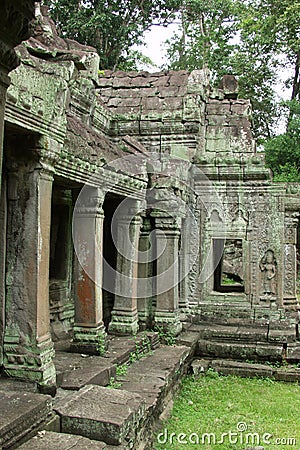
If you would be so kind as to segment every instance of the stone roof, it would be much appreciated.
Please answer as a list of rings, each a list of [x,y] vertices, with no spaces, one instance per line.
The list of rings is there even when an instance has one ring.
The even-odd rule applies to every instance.
[[[105,69],[100,75],[98,81],[100,98],[104,105],[119,114],[137,113],[139,112],[144,113],[155,110],[158,113],[167,110],[174,111],[183,107],[183,99],[187,92],[190,73],[184,70],[178,71],[166,71],[153,73],[143,72],[127,72],[119,71],[113,72]]]

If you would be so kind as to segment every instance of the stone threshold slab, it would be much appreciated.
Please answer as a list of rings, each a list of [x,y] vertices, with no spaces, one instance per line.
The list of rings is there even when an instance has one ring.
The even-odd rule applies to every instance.
[[[52,400],[50,396],[28,392],[16,391],[0,391],[0,403],[1,407],[0,422],[0,448],[6,449],[10,447],[24,436],[38,427],[52,414]]]
[[[94,385],[89,385],[76,392],[73,392],[60,401],[54,408],[61,418],[61,432],[84,436],[90,439],[107,442],[106,443],[112,445],[118,445],[135,441],[137,432],[145,413],[145,403],[140,395],[122,390],[112,389]]]
[[[78,390],[89,384],[94,384],[104,386],[108,384],[111,377],[115,376],[116,368],[111,362],[104,358],[97,356],[91,356],[78,354],[67,352],[57,352],[55,359],[55,364],[57,371],[57,386],[69,390]]]

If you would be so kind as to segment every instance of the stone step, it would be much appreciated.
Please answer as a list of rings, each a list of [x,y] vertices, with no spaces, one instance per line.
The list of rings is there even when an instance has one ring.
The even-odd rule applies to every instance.
[[[108,344],[108,350],[102,357],[95,355],[80,354],[68,351],[56,351],[55,359],[54,361],[57,373],[57,387],[69,390],[78,390],[86,385],[91,384],[106,386],[111,378],[115,376],[116,370],[116,365],[122,364],[128,361],[133,353],[137,357],[148,351],[159,347],[159,340],[158,333],[151,332],[141,333],[134,337],[111,337]]]
[[[152,415],[152,418],[158,418],[163,411],[169,401],[171,394],[175,391],[178,386],[179,380],[183,374],[187,372],[190,359],[192,353],[191,349],[185,346],[162,346],[144,359],[143,358],[130,366],[126,375],[116,377],[122,384],[122,389],[133,393],[137,393],[145,400],[148,413]]]
[[[197,341],[199,338],[199,330],[195,328],[196,329],[188,329],[184,331],[182,331],[176,339],[176,344],[190,347],[192,351],[196,349]]]
[[[242,377],[253,377],[272,378],[277,381],[294,382],[300,382],[300,368],[295,367],[287,364],[280,367],[271,366],[266,364],[249,363],[235,360],[211,359],[194,359],[191,365],[192,373],[196,376],[198,376],[206,373],[209,368],[210,368],[222,375],[234,375]]]
[[[109,360],[112,364],[116,364],[120,365],[125,363],[129,361],[131,354],[135,354],[141,356],[148,351],[157,349],[160,345],[159,336],[157,332],[143,332],[138,334],[134,337],[128,338],[128,336],[114,336],[112,340],[109,343],[107,352],[105,354],[105,358]]]
[[[108,445],[104,442],[93,440],[77,435],[73,435],[69,434],[43,430],[43,431],[38,432],[38,434],[22,445],[14,448],[22,450],[91,450],[126,450],[126,447],[121,445],[117,446]]]
[[[62,432],[84,436],[90,439],[103,441],[110,445],[123,445],[127,448],[143,448],[143,442],[153,438],[153,425],[159,417],[163,416],[169,406],[182,374],[188,371],[192,350],[186,346],[162,346],[130,364],[125,375],[117,376],[115,381],[121,384],[120,389],[112,389],[89,385],[76,392],[67,391],[60,389],[55,400],[54,410],[60,416]]]
[[[254,342],[262,342],[279,343],[296,342],[296,331],[295,327],[289,327],[285,329],[279,329],[271,327],[270,324],[258,326],[252,323],[252,327],[241,325],[226,325],[201,323],[201,324],[191,326],[188,331],[190,333],[194,333],[198,332],[199,339],[203,339],[221,341],[233,341],[238,342],[243,341],[247,343]]]
[[[62,433],[68,433],[83,436],[93,440],[102,441],[111,445],[122,445],[126,443],[130,447],[135,441],[140,425],[145,413],[145,402],[140,395],[123,390],[111,389],[93,385],[88,385],[78,391],[73,392],[54,405],[54,409],[61,419],[61,429]]]
[[[52,399],[50,396],[19,390],[18,391],[0,390],[0,403],[1,407],[0,424],[0,448],[7,449],[13,446],[26,435],[35,431],[33,430],[38,430],[41,425],[49,419],[52,413]]]
[[[65,389],[74,390],[78,390],[88,384],[94,384],[104,386],[108,384],[111,377],[115,375],[115,365],[108,360],[97,356],[81,355],[81,354],[66,352],[56,352],[55,361],[55,365],[57,373],[57,386]]]
[[[283,356],[285,358],[285,350],[282,344],[273,344],[266,342],[254,342],[250,343],[242,342],[225,342],[199,339],[195,355],[198,356],[243,360],[274,361],[281,361]]]
[[[54,432],[42,431],[25,443],[17,448],[21,450],[88,450],[99,450],[108,449],[107,445],[103,442],[92,440],[81,436],[77,436],[69,434],[58,433]]]
[[[198,324],[202,322],[209,323],[234,325],[238,324],[242,325],[253,324],[257,325],[271,323],[277,324],[277,328],[284,327],[284,328],[295,322],[295,312],[289,312],[281,308],[274,304],[266,305],[261,304],[252,306],[250,302],[241,303],[230,302],[228,298],[224,294],[224,299],[220,296],[220,302],[212,301],[210,303],[208,298],[205,302],[199,302],[190,319],[192,323]]]

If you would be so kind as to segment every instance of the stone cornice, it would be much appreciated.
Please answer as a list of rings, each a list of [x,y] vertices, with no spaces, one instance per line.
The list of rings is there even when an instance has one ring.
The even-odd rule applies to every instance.
[[[65,136],[66,130],[64,125],[59,125],[55,122],[46,120],[42,117],[36,114],[29,110],[15,105],[8,99],[6,103],[5,116],[5,120],[8,122],[28,130],[29,131],[47,135],[51,137],[61,143],[64,143]]]
[[[121,173],[112,172],[108,168],[104,168],[95,164],[90,163],[63,151],[55,166],[55,174],[79,183],[87,184],[98,187],[104,191],[126,196],[130,196],[136,199],[143,200],[147,182],[140,179],[129,176],[130,175],[125,176]]]

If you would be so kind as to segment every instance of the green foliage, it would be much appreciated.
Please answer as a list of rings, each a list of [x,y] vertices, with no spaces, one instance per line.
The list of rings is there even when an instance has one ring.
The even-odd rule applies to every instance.
[[[131,68],[135,68],[137,58],[141,58],[138,52],[132,53],[131,47],[141,43],[143,34],[154,22],[167,23],[171,18],[176,2],[175,0],[120,0],[43,0],[49,6],[51,16],[61,31],[62,36],[76,40],[83,44],[95,47],[100,56],[100,68],[105,69],[115,69],[121,67],[128,69],[130,60],[133,60]]]
[[[170,66],[174,69],[186,69],[190,70],[208,67],[219,77],[228,71],[228,59],[235,46],[230,41],[236,31],[235,10],[235,5],[233,0],[212,0],[208,2],[203,0],[191,0],[182,2],[180,13],[181,22],[178,33],[173,36],[168,42],[168,48],[167,52],[170,60]]]
[[[128,364],[125,363],[125,364],[120,365],[116,367],[116,376],[122,376],[127,374],[128,370]]]
[[[176,342],[176,336],[173,330],[162,326],[156,325],[154,328],[154,332],[155,330],[158,334],[161,342],[167,345],[174,345]]]
[[[141,343],[136,343],[135,346],[135,351],[130,353],[129,357],[129,361],[131,364],[151,353],[151,344],[150,339],[146,336],[145,336]]]
[[[122,383],[117,381],[115,377],[111,377],[108,386],[107,384],[107,388],[115,389],[119,389],[122,385]]]
[[[218,372],[211,368],[208,368],[207,373],[206,371],[205,375],[208,379],[209,378],[215,379],[220,377],[218,376],[220,376]]]
[[[278,121],[280,112],[277,106],[277,99],[274,86],[280,81],[278,76],[284,67],[286,73],[288,68],[289,74],[280,82],[293,88],[291,98],[299,98],[300,79],[299,75],[300,57],[300,42],[299,23],[300,11],[299,2],[272,0],[186,0],[181,3],[180,15],[181,23],[179,31],[168,43],[168,52],[171,68],[192,70],[207,67],[211,70],[213,78],[217,86],[220,77],[225,73],[230,73],[238,77],[240,97],[251,99],[253,110],[253,125],[255,136],[261,140],[269,139],[275,135],[275,129],[274,124]]]
[[[97,351],[99,355],[99,356],[103,356],[105,354],[106,348],[105,336],[100,336],[97,345]]]
[[[272,170],[274,174],[274,181],[296,182],[300,182],[300,102],[295,100],[283,104],[287,108],[289,114],[287,131],[267,141],[265,147],[266,163]]]

